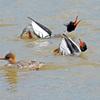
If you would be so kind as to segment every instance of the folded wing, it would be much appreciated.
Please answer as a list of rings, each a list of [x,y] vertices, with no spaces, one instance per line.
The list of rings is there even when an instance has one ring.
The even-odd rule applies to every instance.
[[[31,23],[35,34],[39,37],[42,38],[49,38],[50,37],[52,32],[46,27],[43,25],[39,23],[32,19],[33,18],[27,17],[32,20],[32,23]]]
[[[77,44],[70,38],[64,35],[64,37],[61,42],[60,45],[60,52],[64,55],[78,55],[82,52],[81,51]]]

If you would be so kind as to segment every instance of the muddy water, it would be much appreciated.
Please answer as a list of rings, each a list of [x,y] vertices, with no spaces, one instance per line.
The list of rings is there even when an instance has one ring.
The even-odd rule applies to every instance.
[[[30,0],[9,0],[3,1],[5,0],[0,0],[0,56],[4,55],[10,51],[16,53],[18,60],[27,59],[31,59],[44,62],[48,64],[48,65],[38,71],[18,70],[14,68],[4,68],[3,65],[7,62],[1,61],[0,64],[1,65],[0,72],[0,100],[48,100],[99,100],[100,98],[100,67],[100,39],[99,35],[100,31],[100,5],[99,7],[100,1],[98,0],[70,0],[39,0],[41,1],[34,0],[28,1]],[[54,38],[42,40],[33,41],[27,40],[20,40],[18,37],[22,31],[23,28],[31,21],[26,18],[29,16],[33,18],[43,24],[47,26],[52,30],[53,34],[61,34],[67,29],[62,25],[74,19],[77,14],[82,21],[79,26],[72,34],[77,41],[79,37],[80,38],[86,41],[88,46],[88,51],[79,57],[65,56],[57,56],[53,55],[52,51],[59,45],[61,38]]]

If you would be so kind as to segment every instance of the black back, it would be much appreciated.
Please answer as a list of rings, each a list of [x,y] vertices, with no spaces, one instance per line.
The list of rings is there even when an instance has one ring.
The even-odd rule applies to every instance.
[[[67,26],[67,31],[70,32],[75,30],[75,27],[74,22],[71,21]]]

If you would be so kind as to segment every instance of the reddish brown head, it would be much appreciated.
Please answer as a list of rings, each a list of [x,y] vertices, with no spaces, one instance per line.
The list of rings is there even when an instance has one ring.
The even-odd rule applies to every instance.
[[[83,52],[87,50],[87,46],[85,42],[80,39],[78,40],[80,41],[79,44],[80,48],[82,52]]]
[[[8,53],[9,54],[6,54],[4,58],[2,58],[4,57],[0,58],[0,60],[6,60],[11,64],[15,64],[16,62],[16,55],[12,53]]]

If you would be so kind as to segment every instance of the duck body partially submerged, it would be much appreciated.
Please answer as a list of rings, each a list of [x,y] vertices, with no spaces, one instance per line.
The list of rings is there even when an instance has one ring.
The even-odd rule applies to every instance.
[[[71,32],[75,30],[77,26],[80,22],[80,19],[78,22],[78,17],[77,15],[75,21],[71,21],[67,24],[64,24],[65,27],[66,25],[67,31],[67,32]]]
[[[73,41],[72,40],[71,38],[65,39],[67,38],[63,38],[60,44],[60,51],[62,54],[63,55],[80,55],[81,51],[77,44]]]
[[[50,29],[49,29],[43,25],[32,19],[33,18],[27,17],[32,21],[31,24],[27,25],[23,30],[22,34],[20,36],[22,39],[26,33],[27,34],[29,39],[34,38],[32,39],[36,38],[34,39],[38,38],[45,39],[46,38],[50,38],[51,37],[51,33],[52,33]]]
[[[75,55],[79,56],[81,53],[86,51],[87,50],[87,46],[86,43],[80,40],[79,46],[80,45],[79,47],[70,37],[69,37],[64,34],[63,33],[63,37],[60,44],[58,48],[54,50],[54,54],[68,55]]]
[[[38,70],[44,66],[44,63],[35,61],[30,61],[32,60],[28,61],[24,61],[22,60],[15,63],[16,64],[11,64],[9,63],[4,66],[9,67],[14,67],[18,69],[25,69]]]

